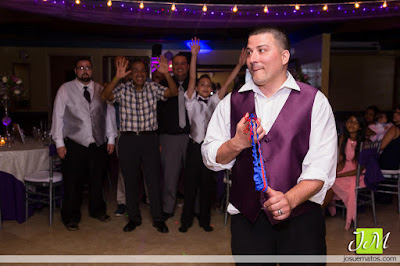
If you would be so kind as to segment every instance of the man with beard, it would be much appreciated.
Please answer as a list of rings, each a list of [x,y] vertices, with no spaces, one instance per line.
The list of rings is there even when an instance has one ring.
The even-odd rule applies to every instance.
[[[57,152],[62,161],[62,169],[64,190],[63,203],[61,214],[63,222],[68,230],[73,231],[79,230],[81,199],[81,186],[86,177],[89,187],[89,215],[103,222],[110,222],[110,216],[106,214],[106,206],[103,196],[103,179],[106,173],[106,167],[107,153],[111,154],[114,149],[115,138],[117,134],[114,107],[102,101],[100,96],[103,89],[101,85],[92,81],[92,64],[89,58],[80,58],[76,63],[74,68],[76,79],[65,83],[58,89],[54,104],[51,132],[57,148]]]

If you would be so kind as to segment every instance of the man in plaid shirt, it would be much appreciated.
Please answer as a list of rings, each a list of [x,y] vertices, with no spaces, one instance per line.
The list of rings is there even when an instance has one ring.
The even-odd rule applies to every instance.
[[[141,225],[142,220],[139,208],[139,201],[140,173],[142,163],[149,195],[151,212],[153,219],[153,225],[159,232],[168,233],[168,228],[165,224],[161,206],[160,172],[161,167],[158,134],[155,132],[158,128],[157,115],[157,101],[178,95],[178,88],[169,73],[167,59],[163,56],[159,58],[159,64],[158,71],[165,76],[168,83],[168,88],[153,82],[146,82],[148,70],[143,62],[138,60],[132,62],[130,71],[126,71],[129,62],[123,58],[117,61],[117,70],[116,75],[103,91],[101,96],[103,100],[113,100],[119,102],[120,125],[121,136],[118,143],[119,153],[120,167],[125,180],[125,187],[127,211],[129,218],[129,222],[122,230],[128,232],[133,231],[137,226]],[[132,79],[117,86],[118,81],[130,74]]]

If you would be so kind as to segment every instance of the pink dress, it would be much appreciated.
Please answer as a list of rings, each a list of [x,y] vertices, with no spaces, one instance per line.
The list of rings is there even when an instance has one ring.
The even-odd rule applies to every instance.
[[[347,212],[346,215],[346,222],[345,229],[349,230],[351,223],[351,221],[355,219],[356,206],[355,195],[356,175],[352,176],[348,176],[339,178],[336,178],[334,185],[333,184],[332,189],[335,194],[332,200],[342,200],[346,207]],[[345,151],[346,159],[344,167],[338,174],[354,170],[357,168],[357,162],[354,162],[353,159],[355,155],[355,148],[357,144],[356,141],[352,141],[348,139],[346,144]],[[364,174],[360,178],[360,186],[365,188],[364,178]]]

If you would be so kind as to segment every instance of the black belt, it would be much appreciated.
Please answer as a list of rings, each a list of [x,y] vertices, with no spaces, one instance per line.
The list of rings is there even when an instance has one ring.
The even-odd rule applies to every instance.
[[[121,132],[121,135],[133,135],[138,136],[153,135],[157,134],[157,131],[125,131]]]

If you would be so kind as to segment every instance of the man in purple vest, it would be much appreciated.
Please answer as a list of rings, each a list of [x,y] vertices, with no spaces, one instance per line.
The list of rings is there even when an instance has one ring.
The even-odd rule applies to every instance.
[[[337,139],[335,122],[331,107],[325,96],[318,90],[304,83],[296,82],[287,70],[290,54],[290,46],[288,36],[279,29],[271,27],[256,28],[249,35],[247,49],[247,66],[253,78],[241,88],[229,94],[217,107],[209,124],[207,134],[202,148],[203,160],[210,169],[217,171],[232,168],[232,187],[228,211],[231,215],[231,229],[232,235],[231,246],[233,255],[326,255],[325,232],[325,223],[321,208],[326,192],[334,183],[336,167]],[[248,126],[245,117],[254,112],[258,118],[258,134],[269,187],[266,193],[256,191],[253,176],[253,161],[249,133],[244,129]]]

